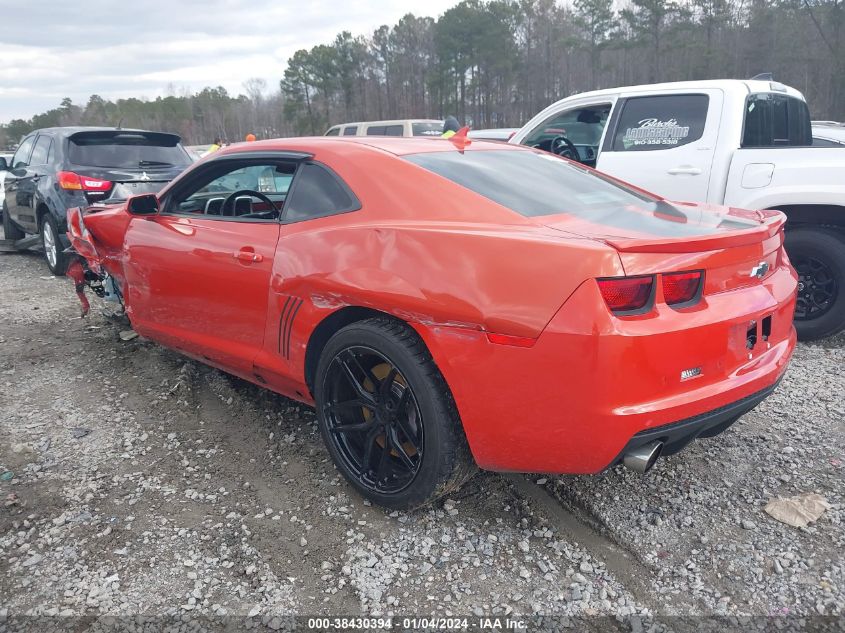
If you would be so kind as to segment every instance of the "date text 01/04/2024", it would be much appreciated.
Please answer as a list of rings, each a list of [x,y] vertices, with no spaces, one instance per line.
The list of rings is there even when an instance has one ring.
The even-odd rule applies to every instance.
[[[507,617],[479,617],[475,618],[423,616],[424,617],[329,617],[309,618],[307,622],[308,629],[315,630],[390,630],[394,628],[399,628],[403,630],[470,630],[483,631],[504,630],[523,631],[527,629],[527,623],[519,619]]]

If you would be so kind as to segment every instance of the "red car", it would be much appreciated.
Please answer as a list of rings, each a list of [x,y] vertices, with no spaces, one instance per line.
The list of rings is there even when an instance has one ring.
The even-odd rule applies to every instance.
[[[70,211],[68,235],[81,258],[71,270],[81,293],[86,283],[121,300],[136,332],[161,344],[301,402],[315,404],[323,437],[338,468],[357,489],[377,503],[397,509],[419,505],[456,487],[475,469],[594,474],[620,462],[645,472],[659,455],[675,453],[693,439],[718,434],[774,390],[796,345],[792,323],[797,281],[783,248],[783,214],[668,202],[585,167],[538,150],[456,137],[450,140],[361,137],[281,139],[234,146],[195,164],[159,193],[134,197],[122,204]]]

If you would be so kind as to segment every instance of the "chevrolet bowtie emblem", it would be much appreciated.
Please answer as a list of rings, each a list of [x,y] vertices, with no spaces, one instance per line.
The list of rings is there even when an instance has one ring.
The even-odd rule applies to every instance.
[[[764,277],[769,270],[769,264],[766,262],[761,262],[751,270],[749,277],[757,277],[761,279]]]

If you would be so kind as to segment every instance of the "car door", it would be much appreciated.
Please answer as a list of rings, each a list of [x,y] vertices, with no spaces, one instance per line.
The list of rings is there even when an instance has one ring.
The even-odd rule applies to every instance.
[[[618,102],[596,166],[600,170],[671,200],[688,201],[706,201],[708,193],[722,110],[723,94],[721,90],[705,89],[691,92],[679,91],[627,94]]]
[[[37,136],[33,134],[23,140],[14,154],[4,182],[6,207],[11,219],[29,233],[36,233],[38,229],[35,219],[27,209],[27,191],[29,187],[28,183],[30,175],[28,171],[29,161]]]
[[[33,147],[25,173],[17,182],[18,190],[17,198],[19,207],[18,212],[21,224],[30,232],[38,232],[40,228],[38,222],[37,208],[39,201],[37,191],[40,185],[50,184],[42,179],[48,177],[50,152],[52,144],[52,137],[45,134],[39,134]]]
[[[253,360],[263,344],[271,274],[280,225],[280,209],[296,165],[285,161],[237,160],[225,156],[208,162],[178,183],[162,197],[160,214],[133,218],[125,238],[127,297],[127,309],[137,331],[194,357],[246,378],[252,378]],[[270,210],[268,199],[276,208]]]

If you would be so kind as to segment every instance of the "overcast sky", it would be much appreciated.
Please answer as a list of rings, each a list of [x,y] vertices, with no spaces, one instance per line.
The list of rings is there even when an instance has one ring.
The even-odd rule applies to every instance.
[[[110,99],[133,96],[153,98],[166,93],[171,83],[177,91],[222,85],[232,93],[243,92],[243,81],[252,77],[265,78],[270,90],[276,90],[289,56],[298,49],[329,42],[343,29],[355,35],[370,35],[380,24],[394,25],[406,12],[436,17],[459,0],[428,0],[423,4],[393,0],[173,0],[76,0],[72,2],[35,0],[0,0],[0,124],[15,118],[26,118],[57,106],[64,96],[83,106],[92,93]]]

